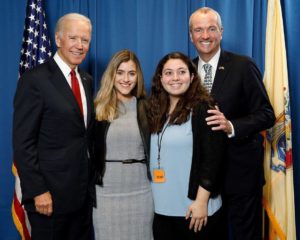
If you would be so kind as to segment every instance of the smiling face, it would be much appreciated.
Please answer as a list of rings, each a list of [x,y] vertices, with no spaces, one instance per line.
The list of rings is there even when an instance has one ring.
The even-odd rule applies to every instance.
[[[191,16],[190,25],[191,23],[190,30],[190,37],[192,42],[196,48],[198,53],[202,59],[207,63],[216,53],[219,50],[222,37],[223,30],[221,26],[219,26],[217,16],[213,11],[209,11],[205,13],[201,12],[197,12]]]
[[[161,82],[164,89],[169,95],[170,99],[170,102],[175,101],[177,102],[178,100],[189,88],[193,78],[190,74],[188,67],[181,59],[169,59],[164,65],[162,71],[161,78]]]
[[[91,29],[90,25],[86,21],[79,19],[66,19],[63,24],[62,29],[58,32],[55,33],[55,39],[58,50],[57,52],[62,59],[69,67],[73,69],[83,61],[89,49],[90,42],[91,38]]]
[[[130,60],[126,62],[122,62],[119,66],[116,72],[114,80],[114,88],[115,88],[118,100],[123,101],[124,101],[128,100],[132,98],[132,91],[135,87],[137,83],[137,75],[136,64],[131,60]]]

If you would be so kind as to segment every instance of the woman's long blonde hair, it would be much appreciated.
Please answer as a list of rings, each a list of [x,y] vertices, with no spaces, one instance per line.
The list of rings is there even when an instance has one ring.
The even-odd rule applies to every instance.
[[[114,86],[114,82],[116,73],[121,63],[130,61],[131,59],[135,63],[136,67],[137,77],[137,83],[135,87],[130,94],[138,98],[147,96],[145,91],[143,75],[139,61],[135,54],[131,51],[127,50],[122,50],[114,54],[107,67],[102,77],[100,90],[97,93],[96,97],[94,101],[95,106],[96,118],[99,122],[105,120],[110,122],[118,117],[118,101],[116,92]]]

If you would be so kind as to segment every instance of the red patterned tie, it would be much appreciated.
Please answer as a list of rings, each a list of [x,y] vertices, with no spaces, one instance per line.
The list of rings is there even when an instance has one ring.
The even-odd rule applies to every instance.
[[[82,115],[83,117],[83,108],[82,101],[81,97],[79,84],[78,80],[76,76],[76,73],[74,69],[72,69],[70,75],[71,73],[71,84],[73,93],[80,108]]]

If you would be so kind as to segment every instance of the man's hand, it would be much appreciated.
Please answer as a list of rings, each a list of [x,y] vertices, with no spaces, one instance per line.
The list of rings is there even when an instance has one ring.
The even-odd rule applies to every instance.
[[[226,134],[230,134],[232,133],[232,129],[231,125],[224,115],[219,109],[217,105],[216,107],[215,105],[216,109],[211,109],[207,111],[207,112],[212,115],[210,116],[205,119],[207,123],[207,125],[213,125],[211,129],[214,131],[221,130],[225,132]]]
[[[51,216],[53,212],[53,205],[52,198],[50,192],[45,192],[47,193],[44,193],[35,197],[34,196],[35,207],[37,212],[44,215]]]

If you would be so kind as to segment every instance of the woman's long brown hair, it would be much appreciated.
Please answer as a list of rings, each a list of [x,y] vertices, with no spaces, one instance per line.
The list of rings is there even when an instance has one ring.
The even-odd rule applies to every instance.
[[[190,74],[190,76],[193,76],[193,80],[187,91],[182,95],[176,106],[174,110],[169,117],[169,124],[179,125],[187,121],[190,113],[195,106],[201,102],[206,103],[213,108],[213,101],[206,89],[202,85],[196,68],[190,58],[182,53],[178,52],[174,52],[168,54],[162,58],[158,64],[154,75],[152,79],[151,94],[149,100],[149,107],[148,116],[150,128],[151,133],[157,133],[161,131],[167,119],[167,115],[170,106],[169,95],[164,89],[162,85],[161,80],[162,73],[164,66],[168,60],[173,59],[180,59],[186,64]]]

